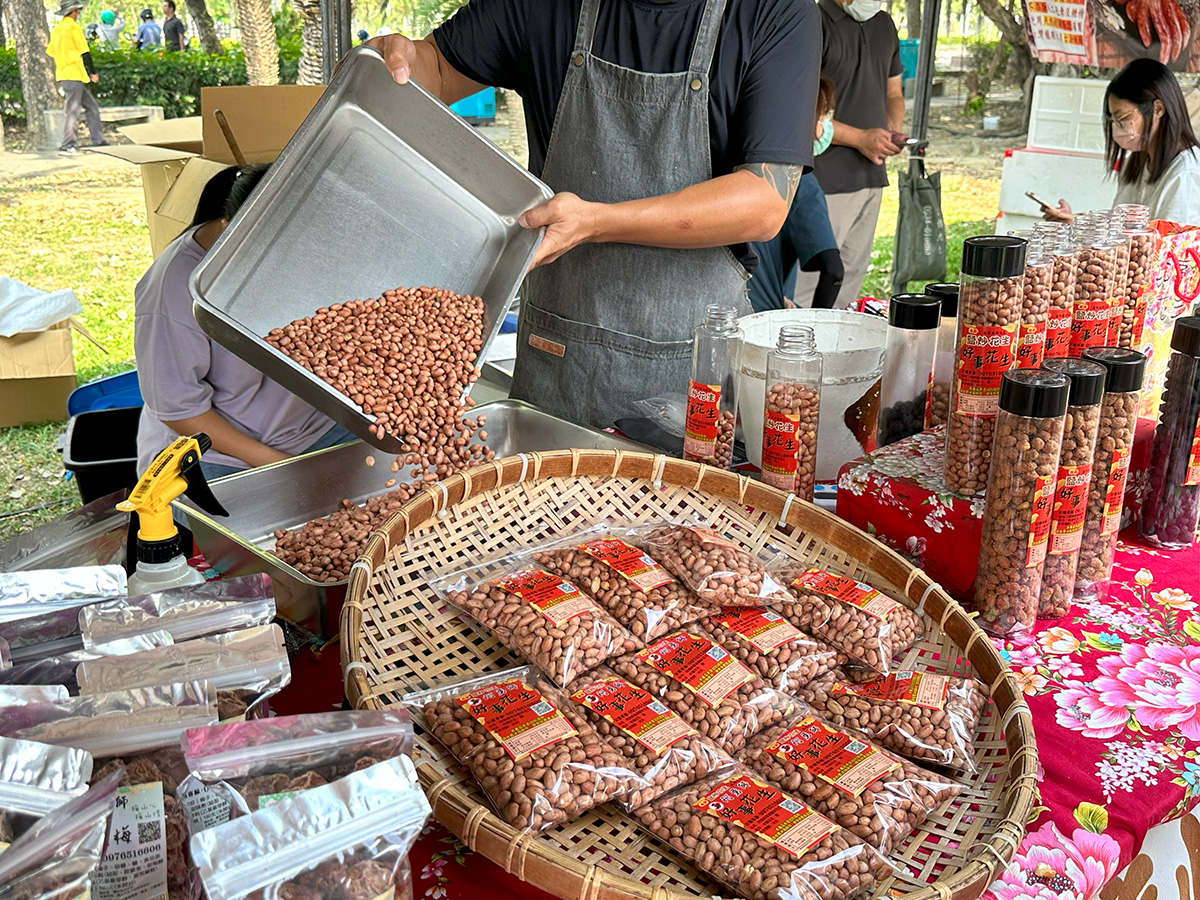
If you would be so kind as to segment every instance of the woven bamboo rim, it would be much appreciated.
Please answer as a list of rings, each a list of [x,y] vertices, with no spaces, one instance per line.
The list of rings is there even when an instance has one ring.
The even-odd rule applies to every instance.
[[[619,451],[572,450],[519,455],[459,473],[420,492],[372,535],[352,569],[341,619],[341,651],[347,696],[355,708],[386,708],[411,690],[517,663],[501,645],[447,613],[424,583],[429,574],[613,517],[646,520],[682,514],[706,515],[756,549],[769,541],[801,560],[868,581],[924,613],[931,634],[898,662],[900,666],[974,675],[994,697],[975,736],[979,774],[962,780],[967,787],[958,802],[944,805],[890,857],[909,869],[879,885],[874,897],[902,896],[907,900],[975,900],[1014,856],[1037,798],[1037,756],[1032,719],[1017,682],[995,648],[958,603],[899,554],[823,510],[743,476],[678,459]],[[516,831],[493,814],[470,779],[429,736],[417,740],[418,773],[436,817],[471,848],[518,877],[559,897],[583,900],[680,900],[712,892],[711,883],[617,812],[604,807],[570,824],[534,836]]]

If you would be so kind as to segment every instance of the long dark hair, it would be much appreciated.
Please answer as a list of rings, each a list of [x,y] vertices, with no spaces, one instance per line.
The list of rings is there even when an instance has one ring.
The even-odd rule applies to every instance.
[[[1110,82],[1105,93],[1103,113],[1106,123],[1110,121],[1109,98],[1114,97],[1134,104],[1141,114],[1144,128],[1152,127],[1155,101],[1162,103],[1163,115],[1154,138],[1138,152],[1131,153],[1118,146],[1113,137],[1111,127],[1105,128],[1106,156],[1110,171],[1119,166],[1119,181],[1126,184],[1157,182],[1180,152],[1200,146],[1192,127],[1182,92],[1174,75],[1166,66],[1154,59],[1140,58],[1132,61]]]
[[[249,196],[270,166],[263,164],[248,166],[229,166],[211,177],[202,190],[192,222],[192,228],[223,217],[231,219]]]

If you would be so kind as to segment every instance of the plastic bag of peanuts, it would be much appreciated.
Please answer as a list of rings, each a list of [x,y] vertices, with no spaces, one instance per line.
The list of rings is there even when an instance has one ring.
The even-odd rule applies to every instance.
[[[624,625],[640,640],[652,640],[699,619],[707,613],[707,608],[697,604],[691,591],[672,574],[644,551],[626,540],[625,529],[597,528],[567,537],[539,547],[532,554],[537,564],[577,585]]]
[[[500,817],[515,829],[537,832],[571,821],[593,808],[647,787],[644,778],[630,767],[627,758],[604,742],[582,713],[546,679],[522,666],[506,671],[455,682],[405,696],[401,701],[419,721],[470,772]]]
[[[672,572],[703,601],[712,606],[763,606],[776,600],[787,600],[786,593],[768,573],[765,566],[747,549],[708,526],[698,523],[667,523],[635,528],[631,532],[650,555]]]
[[[785,693],[804,685],[820,675],[846,662],[846,657],[828,645],[807,635],[778,612],[770,608],[726,607],[700,620],[699,624],[723,647],[771,686]]]
[[[794,709],[793,698],[774,690],[705,631],[694,624],[656,641],[637,653],[612,660],[609,665],[616,674],[644,689],[671,708],[688,724],[729,752],[736,754],[743,748],[749,736],[778,721]]]
[[[788,585],[789,600],[778,605],[779,611],[796,626],[827,642],[854,662],[881,674],[888,674],[894,656],[907,650],[924,634],[925,628],[920,615],[897,600],[864,583],[789,560],[770,566],[777,580]]]
[[[558,687],[565,687],[585,672],[613,657],[638,650],[645,645],[577,585],[539,566],[528,552],[501,557],[429,582],[444,599],[490,630],[504,644],[547,675]]]
[[[715,744],[700,734],[667,706],[648,692],[602,666],[581,678],[572,687],[571,698],[606,743],[625,757],[626,764],[643,778],[645,785],[617,803],[624,808],[631,809],[644,805],[672,789],[707,777],[720,769],[732,767],[735,761]]]
[[[632,813],[639,823],[697,868],[748,900],[846,900],[873,891],[878,882],[893,872],[884,857],[849,831],[807,806],[801,797],[778,790],[746,767],[742,766],[669,793]]]
[[[879,743],[882,747],[915,761],[975,773],[974,738],[980,717],[988,698],[982,686],[975,679],[924,672],[898,671],[870,682],[854,684],[839,680],[837,673],[828,673],[795,692],[796,696],[810,706],[816,715],[833,725],[859,733]]]
[[[753,736],[748,744],[742,759],[771,783],[794,796],[886,855],[902,843],[938,806],[961,793],[961,785],[884,751],[878,745],[846,732],[812,715],[802,714]]]

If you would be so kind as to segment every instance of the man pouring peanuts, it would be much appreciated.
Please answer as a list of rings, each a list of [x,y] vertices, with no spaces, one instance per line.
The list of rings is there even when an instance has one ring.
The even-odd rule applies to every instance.
[[[530,148],[529,169],[557,192],[549,202],[522,215],[522,226],[547,229],[524,284],[512,394],[572,421],[604,427],[632,411],[632,401],[684,388],[689,376],[692,332],[707,304],[743,304],[746,278],[757,262],[747,243],[774,238],[786,216],[801,174],[810,164],[820,60],[820,27],[815,5],[803,0],[475,0],[421,41],[395,34],[369,39],[398,83],[414,79],[448,105],[493,84],[515,90],[523,99]]]

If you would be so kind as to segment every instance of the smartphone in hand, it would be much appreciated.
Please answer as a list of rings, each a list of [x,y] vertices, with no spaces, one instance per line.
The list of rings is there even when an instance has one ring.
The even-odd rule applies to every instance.
[[[1025,195],[1039,205],[1044,210],[1052,210],[1057,208],[1057,207],[1040,198],[1033,191],[1026,191]]]

